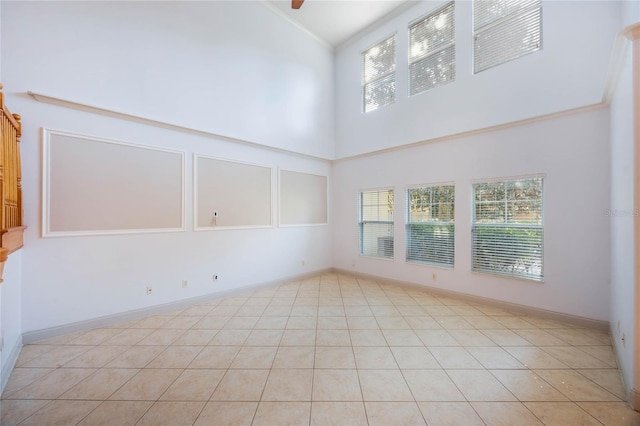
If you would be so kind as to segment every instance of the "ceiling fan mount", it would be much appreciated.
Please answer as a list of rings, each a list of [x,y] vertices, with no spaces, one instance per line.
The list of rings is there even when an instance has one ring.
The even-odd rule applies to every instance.
[[[300,9],[300,8],[305,0],[292,0],[292,9]]]

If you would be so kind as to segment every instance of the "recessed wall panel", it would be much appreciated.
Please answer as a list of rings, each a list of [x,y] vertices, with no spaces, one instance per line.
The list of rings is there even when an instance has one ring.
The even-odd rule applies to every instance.
[[[325,224],[328,222],[327,185],[327,177],[323,176],[292,171],[284,170],[280,170],[280,225],[286,226],[293,225],[304,225]]]

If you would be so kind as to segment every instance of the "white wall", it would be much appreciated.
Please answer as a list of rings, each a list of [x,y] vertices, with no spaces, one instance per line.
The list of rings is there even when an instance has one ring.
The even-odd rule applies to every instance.
[[[3,76],[11,107],[23,116],[22,154],[25,220],[28,227],[22,261],[22,332],[28,332],[324,269],[330,267],[330,226],[193,232],[192,157],[194,153],[273,166],[274,188],[278,167],[329,176],[332,167],[327,161],[147,126],[142,124],[36,102],[23,93],[32,90],[154,118],[211,130],[225,135],[323,157],[332,156],[332,53],[260,4],[240,2],[124,2],[63,2],[27,3],[3,2],[2,42]],[[178,233],[41,239],[41,127],[186,151],[186,232]],[[153,286],[154,296],[145,296],[145,286]],[[190,283],[187,289],[180,287],[184,278]],[[211,280],[214,273],[220,277],[216,283]]]
[[[456,81],[409,98],[407,86],[407,24],[444,4],[438,1],[424,1],[338,50],[336,56],[336,157],[341,158],[382,149],[511,122],[601,102],[603,85],[606,77],[609,56],[615,34],[618,29],[619,3],[615,1],[543,1],[543,50],[474,75],[472,60],[472,14],[470,1],[456,1]],[[366,114],[362,113],[361,82],[361,52],[396,31],[396,103]]]
[[[339,268],[440,288],[598,320],[609,320],[609,245],[608,218],[605,212],[609,204],[609,120],[607,108],[567,115],[533,123],[360,158],[339,161],[333,166],[334,238],[333,265]],[[471,272],[470,246],[471,224],[471,186],[472,180],[527,175],[544,173],[544,283],[496,277]],[[404,245],[405,190],[408,185],[456,182],[456,206],[455,270],[404,263]],[[358,191],[377,187],[393,187],[395,191],[395,260],[389,261],[358,256]],[[437,281],[432,281],[432,273],[437,273]]]
[[[612,336],[627,389],[637,386],[633,381],[633,354],[637,330],[634,334],[635,311],[634,300],[634,216],[639,213],[634,212],[634,192],[636,188],[634,184],[634,142],[632,64],[632,56],[631,43],[628,43],[622,70],[620,72],[610,108],[611,120],[611,185],[610,196],[611,216],[610,221],[611,243],[611,311],[609,320],[612,328]],[[640,2],[624,2],[622,10],[622,27],[640,21]],[[625,342],[621,340],[624,334]]]
[[[18,94],[30,90],[204,130],[221,135],[328,158],[333,156],[333,52],[283,19],[268,7],[256,2],[209,1],[203,2],[3,2],[3,59],[8,90]]]

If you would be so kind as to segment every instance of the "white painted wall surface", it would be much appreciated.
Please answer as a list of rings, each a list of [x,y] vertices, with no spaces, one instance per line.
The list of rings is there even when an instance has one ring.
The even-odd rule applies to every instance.
[[[85,2],[3,3],[2,26],[3,74],[11,107],[23,116],[22,145],[24,205],[27,228],[22,271],[22,332],[28,332],[311,272],[331,267],[329,226],[193,232],[192,153],[273,166],[274,189],[278,167],[323,175],[331,174],[331,164],[322,160],[188,134],[37,102],[23,94],[29,89],[159,119],[166,119],[273,146],[324,156],[332,155],[332,53],[261,5],[241,2],[103,3]],[[41,239],[41,127],[182,151],[186,152],[186,232],[177,233]],[[153,286],[153,296],[145,295],[145,286]],[[187,290],[180,287],[183,279],[189,280]],[[213,282],[211,277],[215,272],[220,280]]]
[[[339,268],[455,291],[588,318],[607,321],[609,317],[609,219],[605,213],[609,203],[609,116],[607,108],[601,108],[533,123],[360,158],[338,161],[334,166],[333,209],[333,265]],[[473,180],[527,175],[544,173],[544,283],[498,277],[471,272],[470,248],[472,201],[471,185]],[[406,186],[454,181],[456,188],[455,270],[405,263],[405,219]],[[358,194],[362,189],[393,187],[395,191],[395,260],[389,261],[358,256]],[[437,280],[432,282],[432,273],[437,273]]]
[[[627,43],[627,49],[610,107],[611,123],[611,176],[610,207],[612,214],[610,220],[611,244],[611,312],[609,320],[612,328],[612,337],[627,390],[638,386],[633,381],[633,354],[636,335],[634,331],[635,313],[634,300],[634,213],[634,192],[636,188],[634,184],[634,145],[632,59],[631,43]],[[640,21],[640,2],[625,1],[622,10],[622,27],[635,23]],[[621,341],[624,334],[625,342]]]
[[[456,1],[456,81],[412,97],[407,97],[407,27],[410,22],[438,8],[446,2],[424,1],[336,51],[336,158],[340,158],[502,124],[593,104],[601,102],[611,48],[619,23],[619,1],[543,1],[543,50],[474,75],[472,59],[472,13],[470,1]],[[396,32],[396,103],[368,113],[362,113],[361,82],[361,52]]]
[[[333,53],[329,48],[302,32],[271,9],[255,1],[157,2],[13,2],[3,2],[3,62],[7,64],[5,77],[12,93],[23,93],[29,90],[207,131],[217,134],[328,158],[333,157]]]

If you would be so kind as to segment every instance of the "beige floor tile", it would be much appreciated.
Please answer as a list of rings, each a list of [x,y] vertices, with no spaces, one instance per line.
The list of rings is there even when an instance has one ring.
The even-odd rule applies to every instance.
[[[475,329],[481,330],[485,330],[506,329],[506,327],[495,320],[491,317],[483,314],[484,315],[479,315],[469,316],[463,315],[462,318],[474,326]]]
[[[208,401],[224,375],[226,371],[223,369],[186,369],[180,375],[162,395],[159,399],[165,401]]]
[[[270,306],[267,306],[262,315],[270,317],[288,317],[291,311],[291,305],[284,305],[279,304],[283,302],[273,304],[273,300]],[[291,304],[292,305],[293,301],[292,300]]]
[[[438,322],[430,316],[426,315],[421,315],[419,316],[409,316],[405,317],[405,319],[412,329],[417,330],[433,330],[442,329]]]
[[[280,346],[273,363],[273,368],[289,368],[293,369],[304,368],[314,368],[315,348],[310,346]]]
[[[562,346],[566,345],[566,343],[549,333],[545,330],[537,329],[519,329],[513,331],[522,337],[533,345],[540,346]]]
[[[111,395],[136,374],[138,373],[139,369],[101,369],[89,376],[60,396],[60,399],[104,400],[108,399]]]
[[[418,405],[428,425],[447,426],[483,426],[484,423],[468,402],[419,402]]]
[[[313,426],[340,426],[344,425],[357,426],[367,426],[368,424],[363,402],[312,402],[311,413],[311,420],[310,424]]]
[[[199,320],[197,323],[192,326],[192,329],[212,329],[210,330],[222,329],[231,318],[231,316],[225,316],[207,315]]]
[[[573,401],[620,401],[617,397],[599,386],[596,385],[590,380],[575,371],[569,370],[536,370],[536,373],[566,396]]]
[[[316,334],[316,330],[285,330],[282,339],[280,343],[281,346],[315,346]]]
[[[97,370],[94,369],[64,368],[60,368],[53,371],[42,378],[24,387],[8,396],[11,399],[55,399]]]
[[[316,369],[329,368],[334,369],[339,368],[352,369],[356,368],[353,352],[353,348],[349,347],[332,347],[329,346],[325,347],[316,347],[315,360],[314,366]]]
[[[269,372],[267,369],[252,369],[250,370],[228,370],[220,383],[211,398],[212,401],[259,401],[261,397]]]
[[[140,329],[134,328],[132,329],[128,329],[120,330],[120,332],[104,342],[103,341],[103,345],[124,346],[128,346],[135,345],[143,339],[150,335],[155,329]]]
[[[493,376],[487,370],[445,370],[449,376],[468,401],[515,401],[516,399],[512,393],[506,388]]]
[[[608,367],[617,368],[617,363],[616,356],[611,345],[609,344],[606,346],[602,345],[598,346],[580,346],[579,349],[600,360],[606,363]]]
[[[97,407],[101,403],[97,401],[72,401],[59,400],[51,402],[23,421],[20,426],[38,426],[61,425],[75,425]]]
[[[252,330],[244,344],[248,346],[278,346],[282,338],[283,330]]]
[[[178,369],[142,369],[110,397],[110,400],[157,400],[176,379],[181,374],[182,370]]]
[[[380,328],[381,329],[386,331],[395,330],[405,330],[410,331],[412,329],[408,322],[401,316],[376,316],[376,320]]]
[[[193,425],[205,405],[205,402],[187,402],[161,401],[155,403],[145,414],[136,425],[139,426],[189,426]]]
[[[258,402],[208,402],[193,426],[209,426],[213,425],[220,426],[250,426],[257,408]]]
[[[474,329],[473,325],[467,321],[460,317],[456,316],[450,316],[432,315],[433,317],[438,323],[441,327],[448,330],[463,329]]]
[[[122,331],[118,329],[102,328],[87,331],[71,342],[67,343],[73,345],[98,345],[113,337]]]
[[[38,349],[42,349],[42,353],[30,359],[19,358],[15,365],[18,367],[43,368],[56,368],[61,367],[75,358],[93,348],[90,346],[63,346],[37,345]],[[35,344],[30,347],[36,346]]]
[[[362,395],[357,370],[353,369],[322,369],[314,371],[312,401],[362,401]]]
[[[211,311],[213,308],[213,306],[203,305],[194,305],[184,310],[179,314],[182,316],[195,316],[199,317],[208,315]]]
[[[223,329],[247,329],[252,330],[260,318],[260,316],[234,316],[224,325]]]
[[[311,401],[313,374],[313,369],[272,369],[267,380],[262,397],[262,401]]]
[[[252,330],[225,330],[223,329],[218,332],[209,343],[209,346],[230,346],[241,345],[245,342],[251,331]]]
[[[425,347],[390,347],[391,350],[399,368],[404,369],[439,369],[440,366],[430,352]]]
[[[459,347],[429,347],[429,350],[444,370],[445,369],[482,369],[481,365],[465,348]]]
[[[442,370],[402,370],[405,379],[416,401],[464,401],[465,399],[456,386],[446,373]]]
[[[185,330],[181,329],[158,329],[153,332],[136,344],[139,345],[154,345],[165,346],[170,345],[176,340],[183,334],[184,334]]]
[[[451,347],[452,346],[461,346],[451,335],[448,331],[444,330],[417,330],[416,334],[420,339],[424,345],[428,347],[443,346]]]
[[[308,426],[310,421],[311,406],[311,402],[260,402],[253,421],[252,425],[259,426],[259,425],[270,426],[276,425],[283,426]]]
[[[86,368],[101,368],[131,347],[128,346],[97,346],[89,350],[65,364],[65,367]]]
[[[597,384],[622,400],[626,400],[626,392],[622,383],[620,372],[618,369],[591,369],[577,370],[579,373],[588,378]]]
[[[400,370],[358,370],[358,375],[362,390],[363,397],[365,401],[415,401],[404,378]]]
[[[313,316],[291,316],[288,320],[286,326],[286,330],[316,330],[317,326],[317,317]]]
[[[350,330],[379,330],[380,328],[377,321],[376,321],[375,317],[371,316],[348,316],[347,319],[348,326]]]
[[[584,333],[579,329],[549,329],[548,332],[563,341],[570,345],[598,345],[600,344],[599,340],[595,339]]]
[[[105,401],[79,423],[79,426],[110,426],[114,425],[123,426],[134,426],[153,404],[151,401]]]
[[[414,402],[388,402],[365,402],[366,412],[369,424],[372,426],[378,425],[382,426],[395,425],[404,425],[408,426],[421,425],[427,425],[416,403]]]
[[[346,330],[317,330],[316,337],[316,346],[351,346],[351,343],[349,331],[345,329]]]
[[[496,346],[496,343],[489,338],[484,334],[477,330],[472,330],[463,329],[459,330],[449,330],[449,334],[462,346],[469,347],[474,347],[479,346],[481,347]],[[502,331],[504,330],[489,330],[489,332],[495,332]]]
[[[345,301],[345,308],[344,306],[346,317],[373,317],[373,313],[368,305],[365,300],[358,298],[357,300],[350,299],[350,303],[346,303],[348,301]],[[355,302],[359,302],[363,300],[362,303],[353,303]]]
[[[342,306],[319,306],[318,311],[318,317],[332,317],[336,318],[341,317],[339,318],[345,319],[345,308]],[[332,327],[331,329],[336,329]]]
[[[401,346],[405,347],[410,346],[415,346],[420,347],[424,346],[423,342],[413,330],[392,330],[384,329],[382,331],[385,338],[389,346]]]
[[[361,330],[355,329],[350,331],[351,343],[354,347],[357,346],[387,346],[388,344],[384,336],[380,330]]]
[[[188,330],[182,335],[173,343],[174,345],[189,346],[204,346],[208,344],[219,331],[220,330],[196,329],[191,329],[193,330]]]
[[[190,328],[196,324],[200,319],[199,317],[181,316],[176,316],[161,326],[161,328],[166,329],[183,329],[185,330]]]
[[[294,303],[290,315],[291,317],[298,316],[306,316],[317,317],[318,311],[318,306],[300,305]]]
[[[320,330],[345,330],[348,328],[346,318],[345,316],[318,316],[317,329]]]
[[[267,346],[269,347],[253,346],[246,346],[241,348],[231,365],[230,368],[239,369],[253,368],[262,369],[269,369],[272,365],[277,351],[277,347]]]
[[[532,344],[513,331],[506,329],[493,329],[491,330],[483,330],[483,334],[490,338],[496,344],[502,346],[529,346]],[[488,345],[481,345],[484,346],[490,346]]]
[[[132,328],[147,328],[156,329],[160,327],[173,318],[172,316],[158,315],[155,315],[143,318],[136,322]]]
[[[640,413],[632,410],[625,402],[578,402],[579,406],[601,422],[606,426],[637,426],[640,422]]]
[[[491,373],[521,401],[567,401],[567,398],[546,382],[537,374],[530,370],[492,370]]]
[[[358,369],[397,369],[398,367],[392,352],[388,347],[354,347],[353,349],[355,357],[356,365]]]
[[[580,349],[580,347],[564,346],[555,346],[551,347],[542,347],[541,349],[548,353],[555,358],[574,369],[579,368],[608,368],[610,366],[604,362],[588,354]]]
[[[467,351],[482,364],[484,368],[491,369],[522,369],[526,368],[523,364],[500,347],[467,347]]]
[[[23,420],[30,416],[50,402],[50,400],[0,400],[0,425],[5,426],[11,426],[18,425]]]
[[[503,348],[528,368],[535,369],[559,369],[568,368],[568,366],[541,349],[537,347],[508,347]]]
[[[196,369],[201,368],[205,369],[210,368],[217,369],[228,368],[231,364],[240,350],[241,346],[207,346],[198,354],[188,366],[188,368]]]
[[[574,425],[595,426],[602,424],[573,402],[526,402],[524,405],[546,425],[551,426],[561,426]]]
[[[167,348],[164,346],[134,346],[122,353],[106,365],[107,368],[143,368]]]
[[[530,426],[543,424],[520,402],[475,402],[470,403],[480,416],[487,426]]]
[[[225,305],[221,304],[217,306],[212,309],[208,316],[231,317],[237,313],[241,306],[235,305]]]
[[[6,398],[13,393],[43,377],[53,371],[53,368],[20,368],[16,367],[13,370],[6,385],[2,394],[2,397]]]
[[[494,319],[503,325],[511,329],[534,329],[538,327],[522,318],[515,316],[496,316]]]
[[[160,354],[147,365],[147,368],[186,368],[205,347],[203,346],[180,346],[172,345]]]

